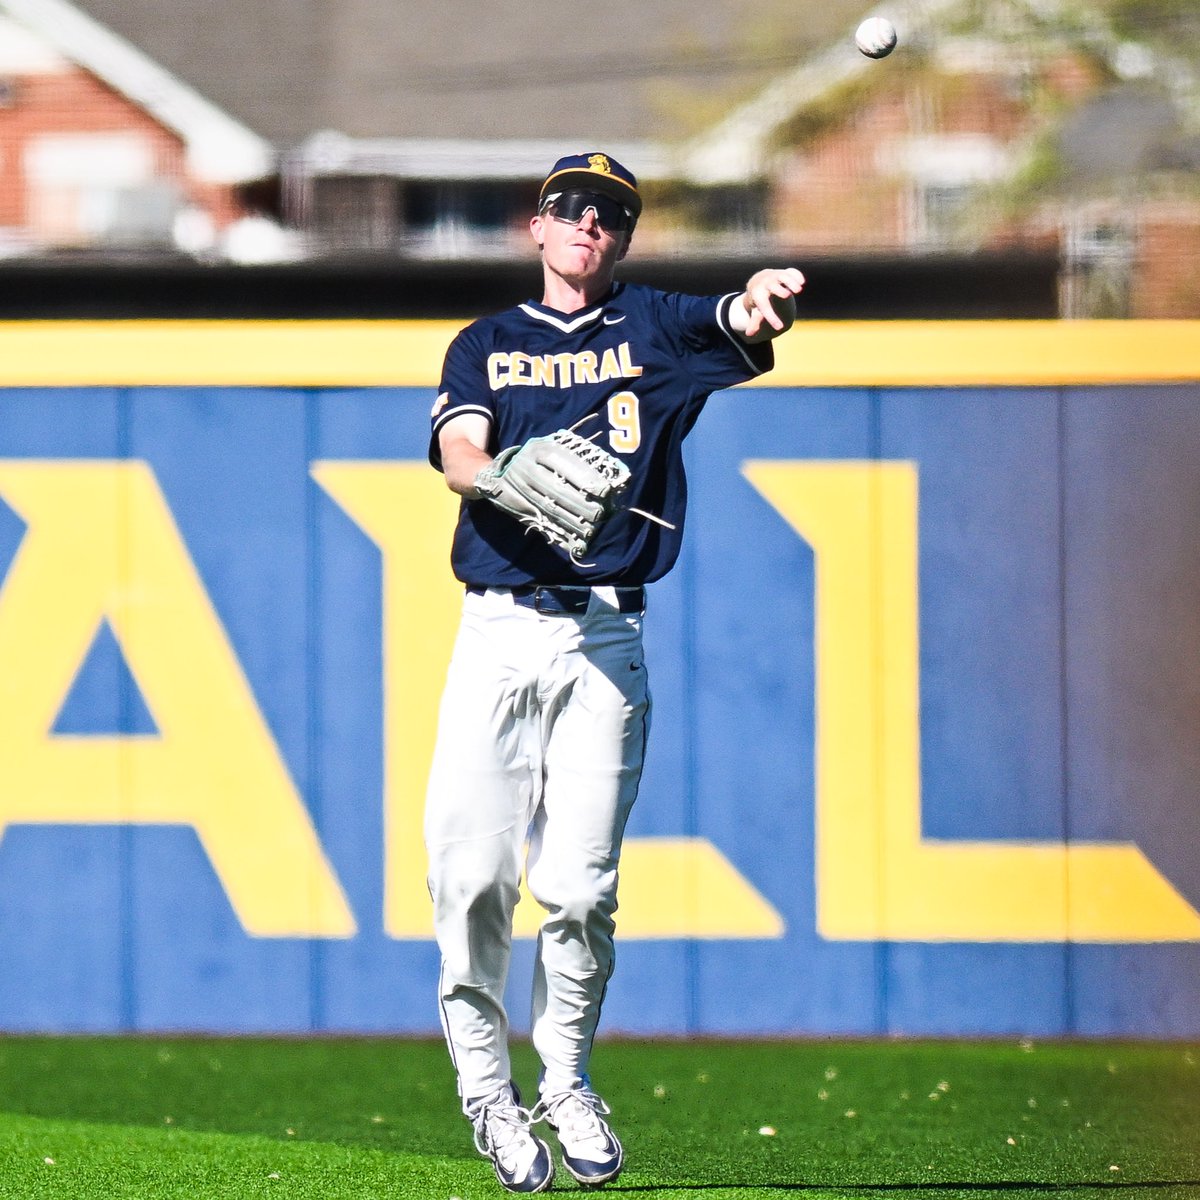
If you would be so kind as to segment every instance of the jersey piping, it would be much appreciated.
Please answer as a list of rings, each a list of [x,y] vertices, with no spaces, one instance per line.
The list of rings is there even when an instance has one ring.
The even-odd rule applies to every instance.
[[[589,310],[572,320],[568,321],[554,315],[527,303],[522,303],[518,307],[529,316],[553,326],[564,333],[573,333],[600,318],[603,311],[603,303],[593,309]]]

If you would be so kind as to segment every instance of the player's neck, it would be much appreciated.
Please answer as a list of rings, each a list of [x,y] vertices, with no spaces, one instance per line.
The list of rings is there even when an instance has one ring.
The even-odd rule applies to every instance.
[[[612,288],[612,278],[592,278],[580,280],[571,280],[547,270],[544,277],[543,305],[556,311],[567,314],[581,311],[594,305],[604,298]]]

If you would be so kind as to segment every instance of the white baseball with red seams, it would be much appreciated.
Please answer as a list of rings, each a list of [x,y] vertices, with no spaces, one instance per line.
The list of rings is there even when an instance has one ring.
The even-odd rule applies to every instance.
[[[865,19],[859,26],[855,34],[855,41],[859,50],[868,57],[878,59],[890,54],[897,44],[897,32],[892,23],[884,17],[876,16]]]

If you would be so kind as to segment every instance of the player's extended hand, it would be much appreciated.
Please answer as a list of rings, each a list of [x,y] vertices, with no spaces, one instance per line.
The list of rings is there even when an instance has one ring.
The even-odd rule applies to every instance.
[[[755,273],[747,283],[741,302],[746,315],[746,325],[738,331],[748,341],[764,340],[788,329],[794,321],[796,313],[795,297],[804,288],[805,278],[797,268],[766,268]]]

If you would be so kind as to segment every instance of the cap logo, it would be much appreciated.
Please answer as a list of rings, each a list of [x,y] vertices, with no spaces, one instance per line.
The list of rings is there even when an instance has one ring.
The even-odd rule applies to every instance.
[[[603,154],[596,153],[589,156],[588,163],[591,170],[606,174],[611,174],[611,168],[608,158]]]

